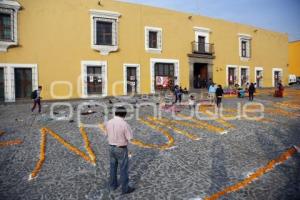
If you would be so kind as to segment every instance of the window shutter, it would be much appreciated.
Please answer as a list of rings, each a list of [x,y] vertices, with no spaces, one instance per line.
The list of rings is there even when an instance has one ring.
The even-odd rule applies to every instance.
[[[246,78],[248,83],[249,81],[250,83],[249,79],[250,81],[250,72],[249,74],[250,70],[248,69],[246,69],[246,74],[247,78]]]
[[[149,48],[149,31],[151,30],[147,29],[146,32],[145,38],[146,48]]]
[[[250,44],[251,40],[247,40],[246,45],[246,55],[249,59],[250,57],[250,53],[251,49],[250,48]]]
[[[116,45],[119,43],[117,42],[118,40],[117,30],[118,26],[117,28],[117,23],[118,22],[114,21],[112,23],[112,45]]]
[[[157,47],[158,49],[162,49],[162,33],[163,32],[159,31],[157,33]]]

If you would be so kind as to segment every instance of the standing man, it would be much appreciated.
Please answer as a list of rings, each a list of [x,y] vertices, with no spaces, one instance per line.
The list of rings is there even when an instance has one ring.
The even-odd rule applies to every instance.
[[[31,98],[34,100],[34,104],[31,110],[33,112],[35,109],[36,105],[38,105],[38,110],[40,114],[41,112],[41,96],[42,86],[38,86],[38,89],[33,91],[32,94]]]
[[[221,85],[218,85],[218,88],[216,90],[216,102],[217,100],[216,104],[217,102],[217,106],[219,109],[221,104],[223,93],[224,93]]]
[[[179,100],[179,103],[181,103],[182,97],[182,92],[181,94],[182,90],[182,89],[179,88],[178,85],[176,85],[174,90],[175,100],[175,105]]]
[[[122,194],[127,194],[133,192],[134,188],[129,187],[128,182],[129,184],[128,171],[128,151],[127,146],[129,141],[133,138],[133,134],[131,129],[128,123],[124,119],[127,113],[125,107],[121,106],[122,107],[117,107],[115,113],[115,117],[107,122],[105,126],[106,130],[106,134],[108,137],[109,148],[110,164],[110,186],[111,190],[116,190],[118,186],[117,175],[118,163],[120,166],[120,180],[122,187]]]
[[[249,101],[253,101],[254,97],[255,87],[253,83],[251,83],[248,90],[249,94]]]

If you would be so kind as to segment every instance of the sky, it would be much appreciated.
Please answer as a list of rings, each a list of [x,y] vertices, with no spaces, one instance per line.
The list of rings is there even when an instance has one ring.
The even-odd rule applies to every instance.
[[[300,40],[300,0],[120,0],[122,1],[142,4],[171,9],[186,12],[207,16],[250,25],[270,30],[289,34],[289,41]]]

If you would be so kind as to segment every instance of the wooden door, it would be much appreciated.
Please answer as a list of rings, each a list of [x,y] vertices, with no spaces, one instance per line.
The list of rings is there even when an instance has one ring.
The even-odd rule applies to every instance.
[[[88,66],[87,69],[87,93],[90,95],[101,95],[102,93],[102,73],[101,67],[97,66]]]
[[[201,36],[198,36],[198,52],[201,53],[205,53],[205,37]]]
[[[175,76],[174,78],[175,72],[175,68],[173,63],[156,63],[155,66],[155,81],[154,85],[156,90],[166,89],[173,88],[174,86]],[[168,82],[168,87],[163,87],[162,85],[158,85],[157,83],[157,79],[158,77],[167,78]]]
[[[280,82],[280,71],[275,71],[274,74],[274,83],[275,85],[273,86],[277,87],[279,82]]]
[[[247,69],[242,68],[241,71],[241,78],[240,76],[241,80],[241,86],[245,85],[247,82],[248,78]]]
[[[15,71],[15,98],[18,99],[27,99],[31,97],[32,87],[32,69],[30,68],[15,68],[14,73]]]
[[[231,86],[235,84],[235,77],[236,79],[235,74],[235,68],[228,68],[228,82],[229,86]]]
[[[136,93],[137,89],[137,72],[136,67],[127,67],[127,94],[129,95],[135,93]]]

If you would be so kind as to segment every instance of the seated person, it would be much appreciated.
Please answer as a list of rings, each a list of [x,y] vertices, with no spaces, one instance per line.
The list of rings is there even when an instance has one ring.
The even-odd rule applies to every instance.
[[[183,93],[185,94],[188,94],[188,91],[186,87],[183,89]]]
[[[240,98],[244,98],[245,96],[245,90],[243,88],[239,88],[237,92],[238,94],[239,99]]]

